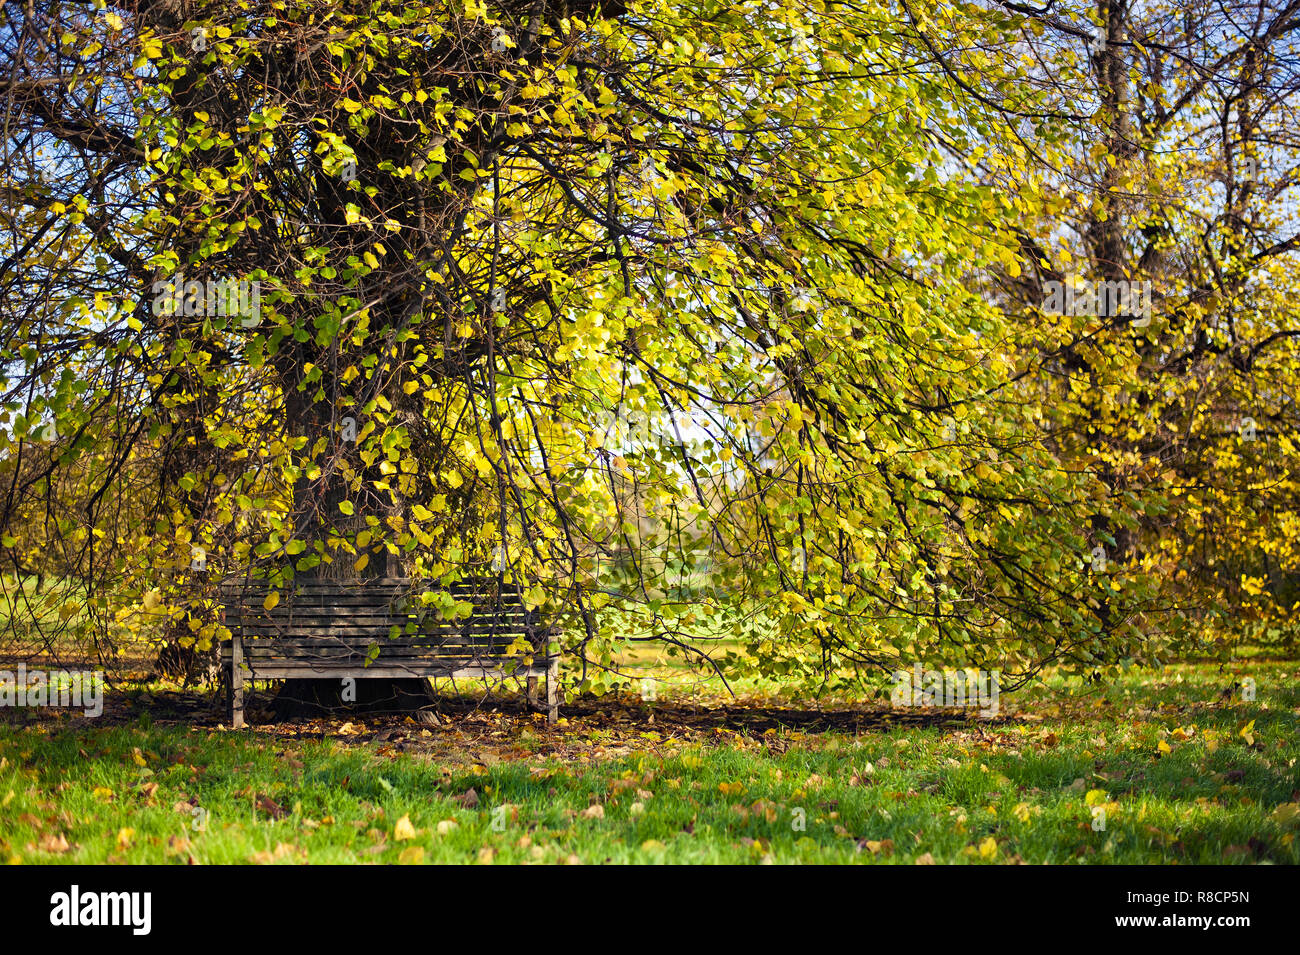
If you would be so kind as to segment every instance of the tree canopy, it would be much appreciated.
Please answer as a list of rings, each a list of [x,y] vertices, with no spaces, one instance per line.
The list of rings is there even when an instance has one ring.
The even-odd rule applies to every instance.
[[[1011,4],[757,0],[753,2],[142,2],[5,4],[0,29],[5,162],[0,243],[0,527],[11,574],[47,573],[78,582],[41,611],[53,623],[88,613],[106,651],[131,630],[170,620],[172,638],[205,648],[222,635],[212,588],[226,576],[432,577],[498,571],[528,583],[529,601],[574,621],[567,638],[590,689],[618,682],[611,666],[621,638],[656,639],[699,653],[698,630],[742,639],[727,663],[811,687],[924,660],[1001,670],[1008,690],[1050,662],[1088,671],[1161,650],[1203,616],[1252,591],[1266,616],[1285,606],[1295,557],[1270,522],[1294,527],[1294,153],[1295,9],[1260,6],[1250,22],[1184,5],[1047,12]],[[1151,281],[1150,314],[1046,307],[1048,286]]]

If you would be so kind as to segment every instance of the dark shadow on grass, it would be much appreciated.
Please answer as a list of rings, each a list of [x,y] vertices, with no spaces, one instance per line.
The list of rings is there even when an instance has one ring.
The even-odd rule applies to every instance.
[[[819,708],[748,703],[701,705],[671,700],[649,703],[636,698],[580,698],[561,706],[566,730],[656,731],[660,734],[705,735],[721,730],[755,736],[787,733],[879,733],[918,727],[977,729],[1013,725],[1018,721],[1012,716],[984,717],[974,710],[892,708],[885,706]],[[89,722],[101,727],[134,723],[143,718],[161,725],[179,724],[210,729],[224,722],[224,707],[219,693],[169,690],[111,693],[105,698],[103,715]],[[438,695],[434,731],[440,726],[466,731],[508,724],[528,723],[540,734],[548,731],[542,717],[517,695]],[[407,712],[384,713],[356,712],[345,709],[319,716],[282,720],[275,718],[271,695],[261,691],[249,700],[248,721],[256,731],[296,727],[301,735],[333,735],[333,723],[350,720],[362,723],[372,732],[346,738],[363,742],[377,734],[406,727],[417,731],[429,724],[413,725]],[[53,710],[10,712],[17,724],[59,722],[70,718]],[[84,718],[76,715],[70,719],[76,724]]]
[[[427,729],[437,736],[447,731],[487,737],[522,724],[540,736],[581,734],[588,731],[611,731],[619,735],[654,731],[661,736],[714,741],[728,732],[753,737],[781,738],[786,733],[821,734],[887,733],[895,729],[922,728],[978,730],[1016,724],[1015,717],[981,717],[976,710],[892,709],[887,707],[815,708],[743,703],[709,706],[673,701],[645,702],[637,698],[583,698],[565,704],[561,710],[565,722],[554,735],[540,715],[516,695],[439,695],[431,723],[409,713],[338,712],[286,720],[276,718],[270,694],[260,693],[249,701],[248,718],[252,732],[307,738],[334,738],[347,743],[382,742],[416,735]],[[19,726],[61,724],[61,728],[122,726],[140,722],[216,729],[226,719],[219,693],[171,690],[111,693],[105,698],[103,715],[93,720],[49,709],[0,712],[0,721]],[[338,734],[340,724],[351,720],[365,730]]]

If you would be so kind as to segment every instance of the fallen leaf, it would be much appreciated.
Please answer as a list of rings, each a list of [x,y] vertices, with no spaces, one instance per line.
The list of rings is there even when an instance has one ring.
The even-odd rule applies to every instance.
[[[1291,802],[1279,805],[1269,817],[1280,826],[1289,827],[1300,824],[1300,803]]]
[[[423,864],[425,853],[423,846],[411,846],[406,848],[399,854],[398,860],[398,864],[409,865]]]
[[[394,829],[393,838],[397,841],[404,841],[416,838],[417,832],[411,822],[408,814],[401,817],[395,824]]]
[[[275,818],[280,818],[287,815],[287,811],[271,797],[263,794],[260,794],[255,797],[255,806]]]
[[[54,853],[64,853],[69,851],[71,847],[66,838],[61,834],[46,834],[41,839],[38,844],[42,851]]]

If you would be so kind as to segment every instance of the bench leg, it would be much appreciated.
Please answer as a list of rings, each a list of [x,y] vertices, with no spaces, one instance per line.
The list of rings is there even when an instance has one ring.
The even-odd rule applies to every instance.
[[[245,724],[244,711],[244,683],[242,641],[239,637],[234,637],[232,641],[231,668],[229,686],[229,721],[232,728],[237,729],[244,728]]]
[[[548,667],[546,680],[547,706],[547,724],[555,724],[558,718],[559,702],[558,671],[559,665],[557,656]]]
[[[530,709],[538,706],[539,699],[538,694],[538,678],[534,675],[529,675],[526,679],[526,703]]]

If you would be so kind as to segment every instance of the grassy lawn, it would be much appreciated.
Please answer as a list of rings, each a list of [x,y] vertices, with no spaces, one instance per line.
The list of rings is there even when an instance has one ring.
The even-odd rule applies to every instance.
[[[438,726],[424,726],[398,718],[263,725],[242,733],[218,729],[216,714],[191,695],[112,700],[104,718],[10,712],[0,728],[0,858],[13,862],[514,862],[1237,863],[1298,861],[1297,663],[1242,663],[1131,671],[1120,684],[1086,688],[1051,679],[1031,692],[1005,697],[997,719],[967,719],[953,711],[788,708],[759,697],[708,708],[665,692],[652,707],[638,699],[579,701],[555,730],[509,704],[494,712],[452,701]],[[1257,700],[1245,703],[1233,684],[1246,675],[1256,680]]]

